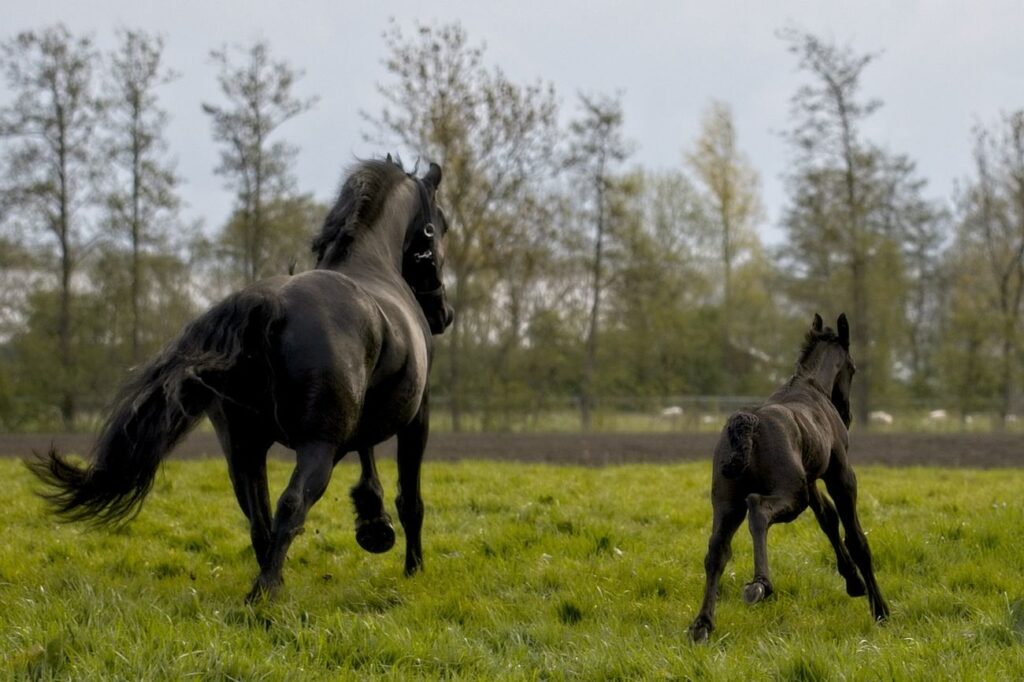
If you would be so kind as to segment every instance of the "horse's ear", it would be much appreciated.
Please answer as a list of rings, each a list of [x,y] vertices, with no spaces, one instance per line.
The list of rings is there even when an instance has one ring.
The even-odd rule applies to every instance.
[[[438,164],[431,162],[428,170],[426,174],[423,178],[423,182],[428,186],[435,190],[439,187],[442,177],[442,169]]]
[[[387,153],[386,157],[386,161],[389,163],[394,163],[394,161],[392,155],[389,153]]]
[[[849,349],[850,341],[850,330],[848,321],[845,312],[839,315],[837,322],[837,329],[839,341],[843,347]]]
[[[823,320],[819,314],[815,312],[814,318],[812,324],[812,330],[818,333],[821,333],[823,329]]]

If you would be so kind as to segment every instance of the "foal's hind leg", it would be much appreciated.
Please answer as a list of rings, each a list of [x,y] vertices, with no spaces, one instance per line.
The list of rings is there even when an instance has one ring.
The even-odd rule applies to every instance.
[[[866,588],[848,551],[841,539],[839,529],[839,520],[836,509],[832,502],[823,496],[814,481],[808,484],[808,497],[809,505],[814,513],[819,525],[830,541],[836,554],[838,571],[846,579],[846,589],[849,596],[854,597],[863,596],[866,592]]]
[[[743,520],[747,510],[742,498],[720,501],[715,495],[714,515],[713,526],[704,563],[706,575],[706,582],[703,602],[699,613],[689,629],[691,637],[695,642],[705,641],[714,627],[714,610],[718,592],[719,581],[726,565],[731,557],[731,540]]]
[[[773,591],[768,564],[767,543],[767,531],[773,523],[791,521],[807,506],[807,495],[805,487],[787,494],[783,493],[763,496],[758,494],[749,494],[746,499],[748,510],[748,524],[753,543],[754,559],[754,578],[744,588],[744,599],[749,605],[769,597]]]
[[[282,572],[285,556],[294,537],[301,533],[308,510],[325,492],[330,479],[334,463],[334,446],[324,442],[317,442],[299,446],[296,450],[297,459],[295,469],[287,486],[279,499],[272,534],[271,545],[266,562],[249,595],[250,602],[265,595],[272,595],[283,583]]]
[[[390,550],[395,543],[395,533],[390,517],[384,509],[383,492],[376,468],[372,447],[359,450],[361,469],[360,479],[350,492],[356,511],[356,539],[360,546],[369,552],[380,553]]]
[[[862,575],[865,583],[873,617],[879,622],[889,617],[889,609],[881,594],[874,574],[872,558],[867,539],[861,527],[856,509],[857,489],[856,477],[851,467],[833,456],[833,463],[826,473],[825,480],[828,491],[835,502],[838,514],[846,531],[845,544]]]
[[[421,538],[421,533],[424,509],[420,491],[420,470],[429,430],[429,409],[425,395],[420,411],[411,423],[398,433],[397,444],[398,480],[398,494],[395,501],[399,517],[406,536],[406,551],[404,571],[406,575],[411,575],[422,569],[423,565]]]

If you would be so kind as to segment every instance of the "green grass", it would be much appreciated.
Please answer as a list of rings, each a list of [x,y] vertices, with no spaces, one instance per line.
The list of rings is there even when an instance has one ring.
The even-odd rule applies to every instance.
[[[44,514],[27,472],[14,460],[0,460],[4,509],[0,566],[0,678],[79,679],[347,679],[384,678],[555,679],[1020,679],[1024,674],[1024,499],[1024,472],[865,468],[860,471],[862,517],[875,553],[879,580],[894,612],[888,625],[873,624],[865,599],[847,599],[828,544],[809,512],[792,524],[772,529],[770,549],[777,595],[754,608],[742,604],[739,591],[751,572],[750,536],[741,529],[725,578],[716,631],[708,645],[691,645],[685,633],[702,597],[702,560],[710,522],[708,466],[691,464],[594,469],[501,463],[426,464],[425,574],[402,578],[401,542],[388,556],[367,555],[355,545],[348,491],[357,469],[343,465],[290,552],[284,592],[276,602],[251,608],[242,604],[256,565],[221,461],[168,462],[141,515],[126,529],[96,532],[58,524]],[[290,470],[287,463],[272,462],[272,485],[279,490]],[[394,486],[394,466],[383,463],[385,485]]]

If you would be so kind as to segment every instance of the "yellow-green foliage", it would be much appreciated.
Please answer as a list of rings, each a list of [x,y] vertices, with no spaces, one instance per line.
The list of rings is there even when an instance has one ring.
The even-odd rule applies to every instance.
[[[685,631],[697,609],[703,584],[702,560],[710,522],[707,465],[631,466],[596,469],[503,463],[426,463],[425,573],[409,580],[401,576],[401,540],[389,556],[366,555],[354,542],[347,488],[355,481],[356,469],[344,464],[293,547],[286,569],[286,588],[277,602],[249,608],[242,601],[256,570],[245,527],[221,461],[168,462],[139,518],[119,531],[91,531],[55,523],[31,493],[33,482],[17,461],[0,460],[4,484],[0,574],[0,676],[48,679],[363,679],[368,677],[502,679],[1019,679],[1024,677],[1024,501],[1024,472],[864,468],[860,472],[862,518],[874,550],[879,580],[894,612],[888,625],[873,624],[865,599],[847,599],[827,542],[809,512],[792,524],[772,529],[770,549],[777,595],[753,608],[743,604],[738,592],[751,573],[750,537],[741,529],[725,578],[716,631],[706,646],[690,644]],[[272,487],[279,490],[290,470],[287,463],[271,463]],[[394,466],[381,468],[387,486],[395,481]]]

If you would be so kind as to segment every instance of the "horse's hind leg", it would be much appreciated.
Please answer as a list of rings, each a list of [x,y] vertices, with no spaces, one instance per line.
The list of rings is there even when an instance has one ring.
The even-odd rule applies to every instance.
[[[873,570],[873,562],[867,539],[861,527],[856,509],[857,485],[855,474],[850,466],[834,457],[833,464],[826,473],[825,480],[828,491],[835,502],[839,517],[845,529],[845,544],[853,560],[859,569],[865,583],[873,617],[878,621],[888,619],[889,609],[881,594]]]
[[[689,630],[692,639],[697,642],[705,641],[714,627],[714,610],[718,592],[719,581],[726,565],[731,557],[731,540],[743,520],[747,510],[742,497],[720,502],[716,495],[715,500],[713,526],[704,563],[706,575],[706,581],[703,602],[699,613]]]
[[[405,531],[406,539],[406,551],[404,571],[406,575],[411,575],[422,569],[423,564],[421,540],[421,533],[424,510],[420,489],[420,470],[429,430],[429,414],[426,396],[419,412],[412,422],[398,434],[397,456],[398,468],[398,494],[395,501],[400,521]]]
[[[368,552],[381,553],[390,550],[395,543],[395,533],[390,517],[384,509],[383,491],[377,472],[372,447],[359,450],[361,469],[360,479],[350,492],[356,511],[356,538],[359,545]]]
[[[808,484],[808,498],[809,504],[821,528],[828,538],[834,549],[837,560],[838,572],[846,579],[846,589],[849,596],[854,597],[863,596],[866,592],[866,588],[848,551],[841,539],[839,528],[839,520],[836,509],[832,502],[823,496],[814,481]]]
[[[768,564],[767,541],[767,531],[773,523],[789,521],[796,517],[807,505],[807,495],[805,487],[791,493],[769,495],[749,494],[746,499],[748,510],[748,524],[752,538],[754,555],[754,578],[744,588],[744,599],[749,605],[758,602],[772,595],[773,589]]]
[[[315,442],[299,446],[296,450],[296,467],[286,488],[279,498],[267,560],[249,595],[250,602],[265,595],[271,595],[283,584],[282,571],[284,562],[289,546],[296,535],[300,534],[309,509],[324,493],[330,480],[334,464],[335,446],[324,442]]]
[[[223,410],[211,410],[210,416],[227,460],[229,473],[237,500],[250,525],[251,541],[259,567],[264,569],[270,545],[272,518],[267,481],[266,466],[267,451],[274,440],[235,414],[230,419]]]

